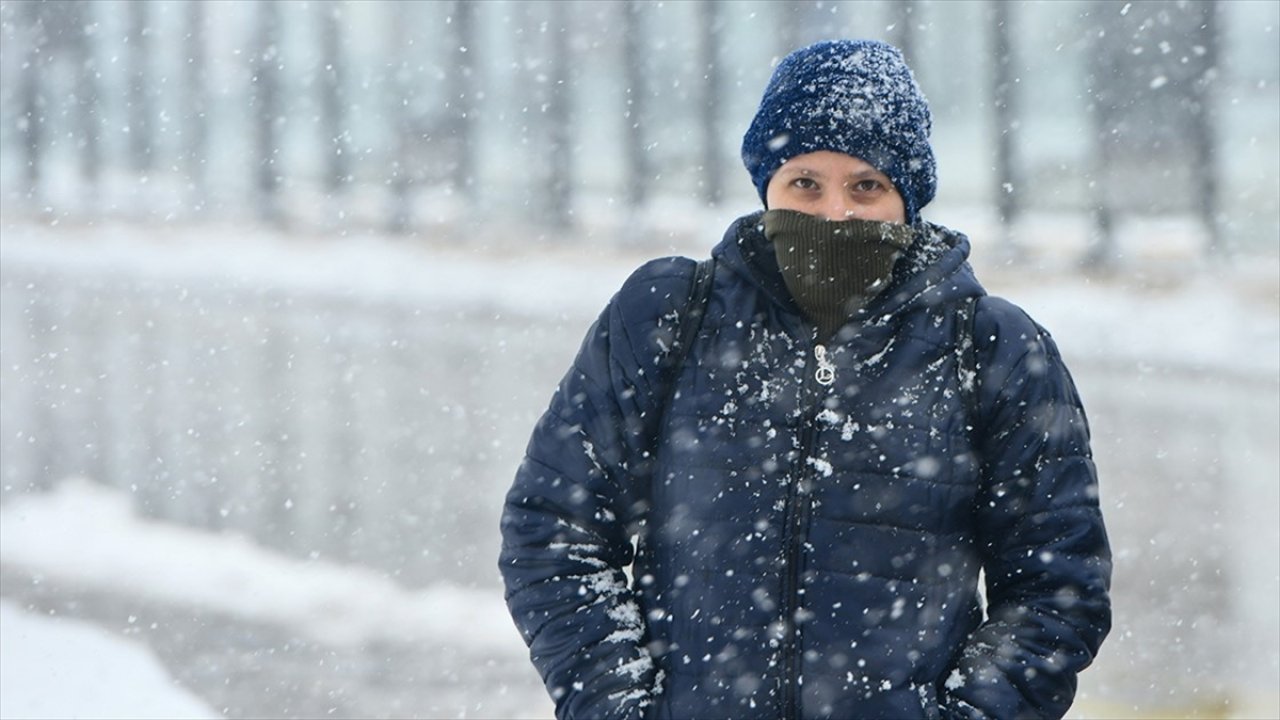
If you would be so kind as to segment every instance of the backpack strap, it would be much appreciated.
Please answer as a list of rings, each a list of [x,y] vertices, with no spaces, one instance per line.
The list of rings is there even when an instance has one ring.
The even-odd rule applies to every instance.
[[[978,397],[980,387],[979,370],[977,362],[976,321],[978,297],[972,296],[966,298],[961,302],[957,312],[955,345],[956,351],[960,393],[967,417],[966,423],[972,438],[976,438],[980,423]]]
[[[665,356],[660,366],[660,378],[664,386],[661,403],[656,409],[652,426],[652,448],[656,450],[667,409],[674,400],[680,372],[686,361],[690,348],[700,330],[709,304],[715,269],[715,258],[708,258],[698,262],[689,296],[677,321],[678,333],[670,350]]]

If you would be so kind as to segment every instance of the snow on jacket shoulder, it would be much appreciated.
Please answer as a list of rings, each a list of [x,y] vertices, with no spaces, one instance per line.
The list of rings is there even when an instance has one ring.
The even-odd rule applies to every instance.
[[[939,228],[925,227],[888,288],[822,349],[789,296],[754,215],[737,222],[714,252],[718,265],[706,318],[678,375],[659,378],[658,367],[690,288],[695,263],[677,258],[652,262],[633,274],[593,327],[534,434],[506,504],[501,564],[513,613],[562,718],[1056,717],[1064,713],[1074,693],[1076,673],[1090,662],[1109,626],[1109,560],[1083,410],[1051,338],[1017,307],[984,294],[967,265],[967,239]],[[975,325],[977,382],[970,386],[961,349],[962,306],[978,297]],[[651,427],[667,381],[677,388],[657,430]],[[986,613],[976,592],[979,569],[987,574]],[[835,380],[818,381],[819,367]]]

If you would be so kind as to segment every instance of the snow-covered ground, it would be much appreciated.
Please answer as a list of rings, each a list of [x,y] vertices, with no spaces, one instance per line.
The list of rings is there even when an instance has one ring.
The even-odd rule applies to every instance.
[[[121,720],[172,720],[185,719],[202,720],[220,716],[188,690],[176,686],[168,671],[144,645],[82,621],[49,618],[19,608],[14,602],[0,601],[0,624],[5,628],[0,647],[0,717],[29,720],[43,719],[66,720],[76,717],[117,717]]]
[[[463,648],[465,658],[481,667],[525,665],[526,653],[499,594],[446,586],[412,592],[365,568],[286,558],[233,535],[202,532],[136,516],[127,493],[72,478],[50,493],[17,498],[0,508],[0,564],[6,569],[7,593],[28,594],[14,585],[21,581],[74,589],[88,597],[111,597],[124,605],[164,606],[232,628],[238,623],[278,627],[293,641],[346,650],[377,647]],[[7,600],[3,606],[3,718],[196,718],[220,716],[180,686],[140,642],[125,637],[160,630],[140,628],[138,615],[110,619],[114,633],[80,621],[42,617]],[[451,717],[537,717],[550,715],[550,705],[530,670],[514,688],[499,673],[482,696],[462,687],[471,697],[444,708]],[[298,700],[286,698],[273,705],[268,700],[251,715],[273,706],[278,712]],[[340,716],[362,716],[358,708],[344,707]],[[430,710],[410,711],[413,716],[433,716]],[[424,691],[437,681],[423,680]]]
[[[204,720],[220,716],[185,688],[177,687],[166,669],[144,645],[82,621],[48,617],[21,609],[16,603],[0,600],[0,626],[4,627],[0,649],[0,718],[19,720],[93,718],[177,720],[181,719]]]
[[[206,533],[136,516],[127,493],[73,478],[60,484],[54,492],[15,499],[0,509],[0,558],[7,567],[31,570],[50,580],[107,592],[128,592],[138,598],[228,614],[247,620],[281,625],[328,645],[355,646],[379,642],[434,642],[465,644],[480,651],[524,651],[499,594],[444,586],[416,592],[406,591],[386,577],[366,569],[320,561],[296,560],[265,550],[236,535]]]
[[[118,652],[36,635],[88,619],[107,641],[150,652],[170,677],[151,675],[133,661],[112,661],[119,698],[168,698],[185,686],[204,704],[159,708],[156,714],[303,717],[548,717],[551,709],[502,603],[494,566],[498,507],[531,424],[586,326],[630,271],[649,255],[706,253],[725,218],[713,218],[652,248],[562,244],[488,229],[465,246],[381,236],[290,235],[233,226],[37,225],[7,220],[0,244],[4,445],[0,540],[5,718],[42,712],[27,704],[70,700],[66,682],[94,682],[96,669],[41,654],[52,646],[111,660]],[[1280,419],[1280,265],[1273,255],[1206,264],[1186,223],[1154,221],[1122,227],[1122,261],[1112,274],[1084,276],[1071,268],[1084,235],[1078,218],[1030,217],[1022,263],[1006,264],[989,239],[990,219],[980,214],[954,221],[975,236],[975,264],[988,287],[1022,305],[1058,338],[1090,411],[1108,521],[1116,553],[1116,627],[1095,667],[1082,676],[1079,716],[1273,716],[1280,711]],[[282,427],[262,422],[275,400],[254,397],[293,383],[285,448],[308,477],[332,478],[302,494],[234,473],[255,468],[262,456],[231,457]],[[277,514],[249,507],[259,496],[286,504],[290,519],[318,509],[323,541],[364,540],[364,554],[297,544],[306,523],[259,534]],[[257,334],[285,313],[287,370],[258,378]],[[324,424],[337,386],[356,399],[336,427],[376,430],[350,463],[333,452],[350,438]],[[101,455],[116,489],[41,469]],[[343,514],[342,492],[354,492],[367,515]],[[58,704],[47,715],[107,714],[99,712]],[[220,503],[207,509],[222,525],[196,514],[207,496]],[[375,414],[399,407],[408,424]],[[120,714],[145,717],[149,706],[138,704]],[[359,341],[390,350],[365,354]],[[88,446],[115,436],[118,447]],[[34,679],[10,683],[14,669]]]

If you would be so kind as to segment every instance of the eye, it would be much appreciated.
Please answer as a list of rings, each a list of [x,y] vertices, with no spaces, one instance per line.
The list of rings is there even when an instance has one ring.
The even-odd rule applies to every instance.
[[[854,184],[852,189],[857,192],[862,193],[871,193],[886,189],[883,183],[878,180],[871,178],[867,178],[859,181]]]
[[[798,189],[808,191],[820,189],[818,183],[812,178],[802,176],[794,179],[791,183],[792,186]]]

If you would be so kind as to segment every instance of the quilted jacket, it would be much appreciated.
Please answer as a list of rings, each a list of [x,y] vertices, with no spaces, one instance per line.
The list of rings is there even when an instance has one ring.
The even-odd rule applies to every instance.
[[[1077,673],[1091,662],[1110,625],[1110,553],[1100,510],[1087,424],[1075,387],[1049,334],[1013,304],[985,294],[967,262],[968,239],[940,226],[921,224],[911,251],[897,263],[892,283],[829,341],[820,343],[787,291],[756,214],[737,220],[713,252],[717,267],[705,319],[678,373],[662,371],[690,289],[695,263],[682,257],[651,261],[632,274],[595,323],[534,432],[503,509],[501,565],[509,607],[562,718],[975,718],[1060,717],[1073,701]],[[978,297],[971,335],[959,309]]]

